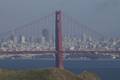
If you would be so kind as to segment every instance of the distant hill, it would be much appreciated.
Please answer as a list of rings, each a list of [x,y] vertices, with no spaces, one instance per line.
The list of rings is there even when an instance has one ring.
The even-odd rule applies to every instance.
[[[84,72],[79,75],[78,76],[69,71],[55,68],[52,69],[40,70],[23,71],[19,71],[7,70],[0,70],[0,80],[100,80],[100,79],[95,73],[85,72]]]

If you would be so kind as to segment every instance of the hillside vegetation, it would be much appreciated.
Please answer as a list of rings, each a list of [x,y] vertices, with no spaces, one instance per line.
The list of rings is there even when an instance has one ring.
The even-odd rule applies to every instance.
[[[98,76],[96,74],[88,72],[84,72],[79,75],[78,76],[74,74],[69,71],[55,68],[52,69],[40,70],[23,71],[19,71],[7,70],[0,70],[0,80],[100,80]]]

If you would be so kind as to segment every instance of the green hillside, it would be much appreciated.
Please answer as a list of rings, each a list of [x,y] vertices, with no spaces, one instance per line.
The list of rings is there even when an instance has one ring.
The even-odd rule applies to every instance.
[[[23,71],[19,71],[7,70],[0,70],[0,80],[100,80],[98,76],[96,74],[88,72],[84,72],[79,75],[81,76],[78,76],[74,74],[69,71],[55,68],[52,69],[40,70]]]

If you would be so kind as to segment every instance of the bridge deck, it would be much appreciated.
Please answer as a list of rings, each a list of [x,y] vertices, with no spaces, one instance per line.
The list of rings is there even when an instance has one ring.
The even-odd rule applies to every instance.
[[[60,52],[72,54],[71,53],[81,54],[79,53],[91,53],[89,54],[93,53],[97,53],[95,54],[99,53],[103,53],[106,54],[104,53],[115,54],[120,54],[120,51],[106,50],[108,51],[104,50],[96,50],[98,51],[94,50],[88,50],[90,51],[86,50],[88,51],[81,50],[79,51],[71,50],[67,50],[63,51],[60,51]],[[45,54],[43,53],[52,54],[57,53],[57,51],[53,51],[55,50],[51,51],[0,51],[0,54]]]

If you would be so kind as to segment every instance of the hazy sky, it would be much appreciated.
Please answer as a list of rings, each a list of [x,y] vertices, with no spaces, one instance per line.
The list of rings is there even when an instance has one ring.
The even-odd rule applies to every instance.
[[[56,11],[54,10],[60,9],[66,13],[67,13],[72,16],[76,19],[80,21],[80,23],[87,25],[91,28],[92,28],[97,31],[103,34],[111,36],[119,36],[120,38],[120,0],[0,0],[0,33],[13,29],[18,26],[22,25],[31,21],[37,19],[42,16],[46,15],[51,12]]]

